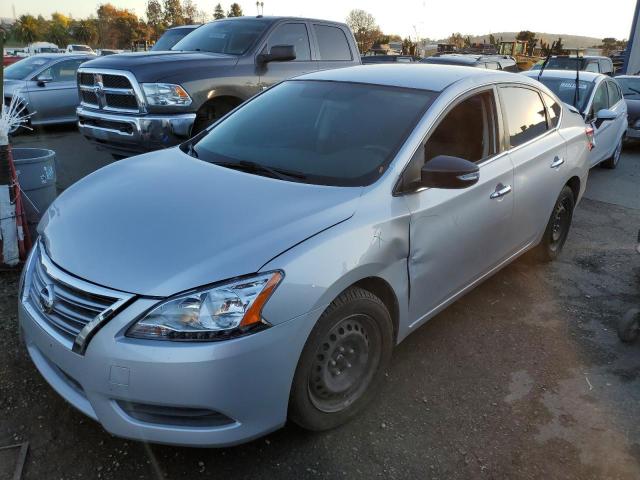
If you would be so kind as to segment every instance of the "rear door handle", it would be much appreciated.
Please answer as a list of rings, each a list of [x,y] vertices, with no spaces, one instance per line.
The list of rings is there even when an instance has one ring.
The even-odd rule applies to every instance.
[[[564,158],[556,156],[552,162],[550,166],[550,168],[557,168],[562,165],[565,161]]]
[[[508,194],[512,191],[512,187],[510,185],[504,186],[504,185],[500,183],[496,187],[495,191],[490,195],[490,199],[495,199],[503,197]]]

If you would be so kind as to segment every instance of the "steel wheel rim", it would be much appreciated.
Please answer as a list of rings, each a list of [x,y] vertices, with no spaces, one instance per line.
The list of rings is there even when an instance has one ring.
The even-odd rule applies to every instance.
[[[570,221],[571,215],[569,204],[569,200],[565,198],[563,201],[558,204],[554,210],[551,234],[551,249],[555,251],[560,247],[566,238]]]
[[[334,413],[346,409],[360,398],[369,386],[380,362],[382,349],[381,335],[374,320],[366,314],[356,314],[344,318],[331,328],[320,343],[315,355],[308,382],[308,392],[311,403],[319,410],[328,413]]]

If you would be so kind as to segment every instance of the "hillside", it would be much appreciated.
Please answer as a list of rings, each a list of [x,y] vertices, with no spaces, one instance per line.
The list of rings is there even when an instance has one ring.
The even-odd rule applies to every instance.
[[[566,48],[584,48],[602,44],[601,43],[601,39],[593,37],[541,32],[536,32],[536,38],[541,39],[548,43],[555,41],[558,37],[562,37],[563,43]],[[514,40],[518,32],[491,32],[498,41],[501,37],[505,41]],[[473,43],[482,43],[484,41],[488,43],[489,39],[489,34],[476,36],[470,36]]]

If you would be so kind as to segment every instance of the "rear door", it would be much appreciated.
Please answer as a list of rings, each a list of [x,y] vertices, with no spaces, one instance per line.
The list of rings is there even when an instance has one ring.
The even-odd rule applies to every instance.
[[[515,193],[514,224],[518,247],[523,248],[537,241],[545,228],[556,200],[565,182],[563,172],[565,168],[566,145],[557,128],[561,109],[554,99],[545,95],[546,102],[549,107],[548,113],[540,92],[532,87],[517,85],[506,85],[499,88],[506,135],[505,141],[508,149],[508,154],[514,166],[514,189]]]
[[[339,68],[350,66],[361,63],[355,59],[358,52],[353,52],[345,30],[335,25],[313,23],[312,27],[315,40],[316,50],[316,57],[318,61],[318,68],[321,70]]]
[[[306,22],[288,22],[277,25],[273,31],[268,35],[267,39],[259,53],[268,53],[273,45],[293,45],[296,53],[296,59],[291,61],[279,62],[270,62],[266,64],[257,66],[260,84],[263,89],[267,88],[279,82],[290,78],[317,70],[317,62],[313,61],[312,56],[312,50],[307,26]]]

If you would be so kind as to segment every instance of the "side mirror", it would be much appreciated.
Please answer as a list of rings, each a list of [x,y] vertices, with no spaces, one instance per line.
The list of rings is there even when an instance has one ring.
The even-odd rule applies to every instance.
[[[470,161],[457,157],[445,155],[439,155],[426,162],[421,171],[421,183],[423,187],[446,189],[462,189],[473,185],[478,182],[480,174],[478,166]]]
[[[37,86],[43,87],[48,83],[53,81],[53,78],[50,76],[45,74],[41,74],[36,78],[37,82]]]
[[[275,61],[290,61],[296,59],[295,47],[292,45],[275,45],[271,47],[269,54],[259,54],[258,59],[259,63],[267,63]]]
[[[617,117],[616,113],[609,109],[602,109],[597,112],[596,116],[597,120],[603,121],[612,120],[616,119]]]

